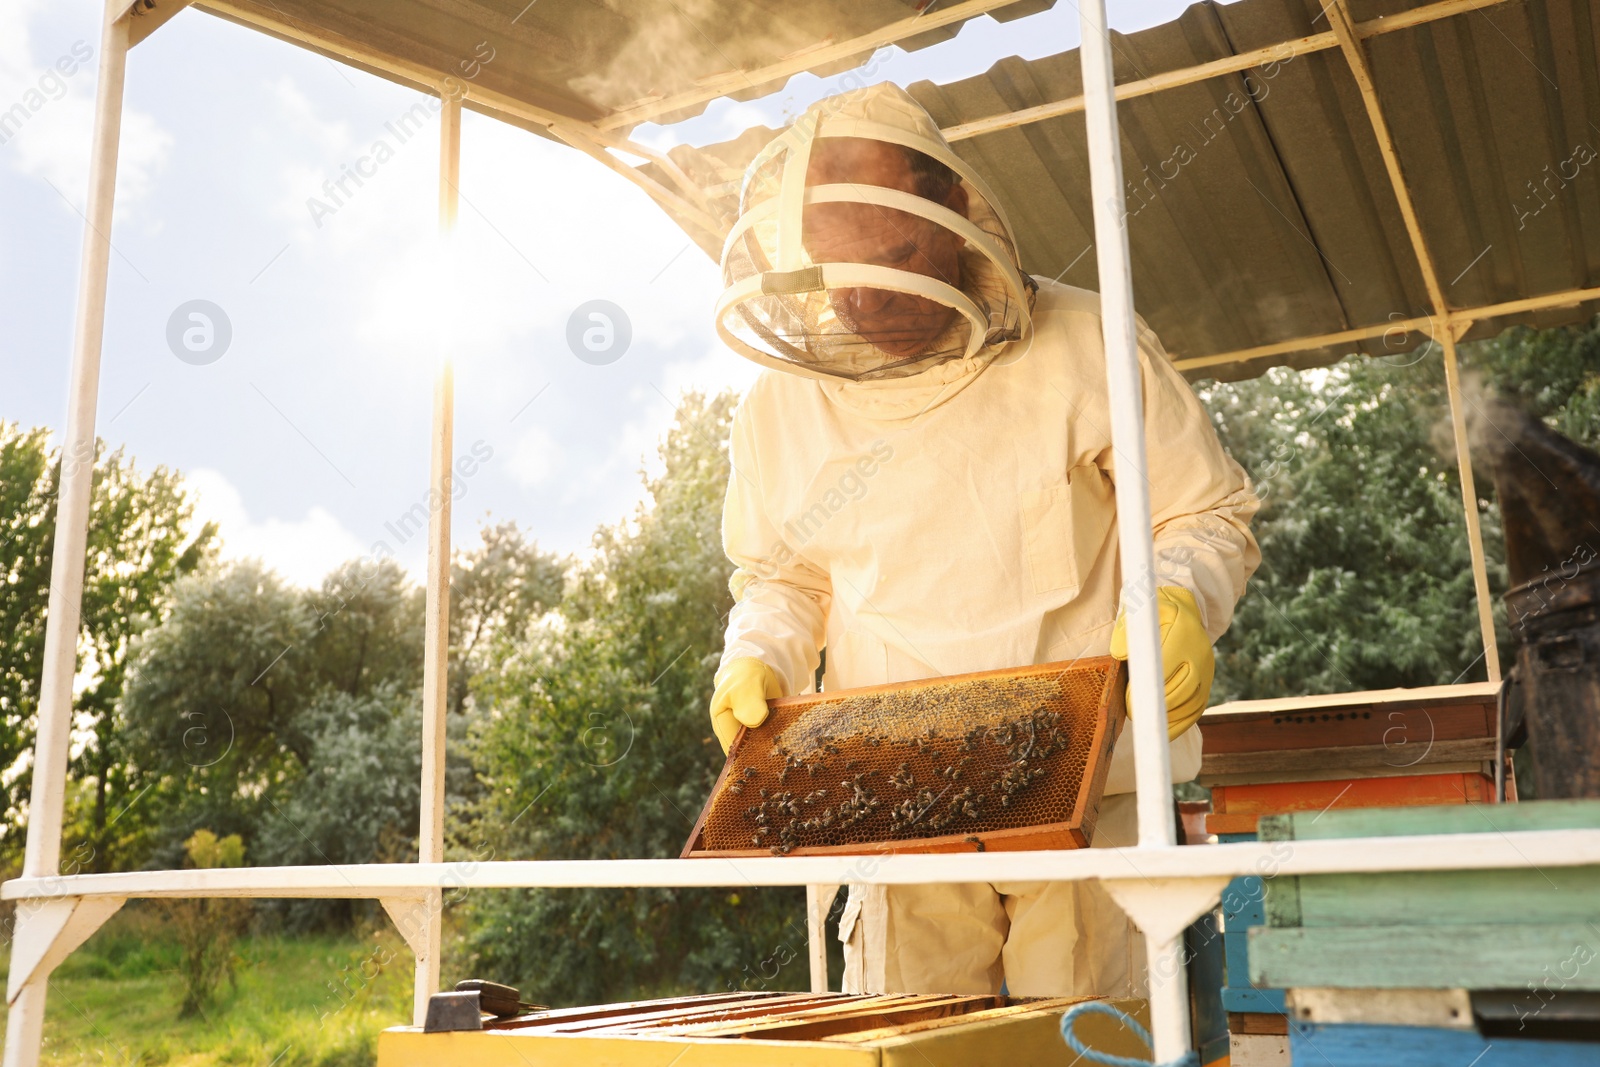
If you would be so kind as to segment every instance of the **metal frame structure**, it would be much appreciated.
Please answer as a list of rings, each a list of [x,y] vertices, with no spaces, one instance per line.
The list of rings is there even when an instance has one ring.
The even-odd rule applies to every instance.
[[[806,886],[812,988],[826,988],[821,937],[825,887],[847,882],[879,884],[1099,879],[1147,935],[1155,1059],[1173,1061],[1188,1049],[1188,1017],[1179,942],[1185,925],[1215,905],[1227,880],[1239,875],[1277,876],[1342,871],[1457,870],[1600,863],[1600,830],[1499,832],[1486,812],[1484,834],[1175,847],[1161,681],[1147,485],[1140,477],[1117,480],[1120,536],[1129,622],[1140,843],[1132,848],[1061,852],[689,860],[443,862],[443,789],[449,596],[452,378],[446,362],[435,386],[430,485],[440,503],[430,521],[426,611],[422,801],[418,863],[167,871],[61,876],[59,865],[77,634],[79,630],[115,181],[127,52],[184,6],[180,1],[133,18],[134,0],[108,0],[102,35],[83,251],[25,863],[22,875],[0,887],[0,897],[18,902],[9,981],[4,1067],[33,1067],[38,1061],[49,973],[130,897],[327,897],[379,899],[416,955],[415,1010],[418,1022],[438,981],[443,891],[490,887]],[[373,54],[356,43],[265,17],[252,0],[201,0],[212,12],[357,61],[441,96],[440,226],[446,242],[457,213],[461,107],[466,103],[535,123],[641,185],[653,198],[717,233],[702,190],[669,159],[612,131],[764,80],[780,78],[1001,7],[1010,0],[971,0],[846,41],[821,44],[771,66],[709,80],[698,89],[582,123]],[[1144,470],[1144,440],[1116,101],[1281,59],[1283,45],[1116,86],[1103,0],[1081,0],[1083,96],[949,128],[955,140],[1079,110],[1086,112],[1114,440],[1122,470]],[[1340,48],[1358,81],[1432,301],[1432,315],[1178,362],[1182,370],[1364,339],[1398,329],[1425,331],[1443,347],[1489,676],[1500,676],[1464,426],[1455,344],[1468,324],[1491,316],[1600,299],[1600,289],[1575,290],[1471,309],[1448,308],[1419,228],[1364,56],[1363,39],[1491,5],[1502,0],[1443,0],[1393,18],[1352,23],[1345,0],[1333,0],[1329,31],[1286,43],[1299,51]],[[678,188],[667,188],[620,162],[612,148],[655,161]]]

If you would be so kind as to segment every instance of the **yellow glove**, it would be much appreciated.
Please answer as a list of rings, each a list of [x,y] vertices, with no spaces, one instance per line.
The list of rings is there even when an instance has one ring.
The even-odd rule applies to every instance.
[[[781,684],[772,669],[755,657],[742,657],[730,661],[717,672],[710,708],[710,715],[714,732],[725,754],[737,736],[740,725],[751,728],[759,727],[767,718],[769,711],[767,701],[782,696]]]
[[[1169,740],[1176,738],[1195,724],[1208,704],[1215,668],[1214,652],[1193,595],[1187,588],[1164,586],[1157,589],[1161,646]],[[1125,616],[1118,616],[1111,639],[1110,655],[1124,661],[1128,659]]]

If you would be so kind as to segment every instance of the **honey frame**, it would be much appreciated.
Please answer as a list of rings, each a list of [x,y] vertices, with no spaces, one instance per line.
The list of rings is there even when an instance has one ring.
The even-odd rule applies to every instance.
[[[796,846],[788,856],[821,856],[1018,851],[1086,848],[1092,841],[1113,748],[1125,720],[1126,673],[1122,662],[1108,655],[862,687],[782,698],[768,702],[772,711],[833,703],[844,697],[914,691],[934,682],[942,684],[1060,674],[1071,670],[1105,672],[1098,704],[1093,713],[1094,731],[1088,744],[1088,755],[1070,816],[1061,821],[1028,827],[860,843]],[[771,856],[770,848],[711,849],[703,847],[706,823],[731,774],[746,766],[738,761],[750,730],[742,726],[679,857],[684,858],[747,858]]]

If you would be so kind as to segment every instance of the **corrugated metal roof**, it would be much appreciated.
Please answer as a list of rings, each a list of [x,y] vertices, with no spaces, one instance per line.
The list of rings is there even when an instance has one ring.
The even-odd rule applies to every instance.
[[[1280,62],[1122,101],[1120,109],[1136,304],[1176,358],[1200,357],[1424,316],[1433,311],[1362,98],[1342,52],[1334,49],[1286,55]],[[1366,39],[1377,89],[1447,302],[1457,310],[1600,285],[1600,0],[1515,0]],[[1097,289],[1083,115],[1079,112],[959,141],[954,148],[993,184],[1011,219],[1029,272]],[[1172,23],[1113,39],[1118,83],[1197,65],[1329,30],[1318,0],[1244,0],[1231,4],[1197,3]],[[1007,58],[982,75],[946,85],[919,83],[908,88],[943,127],[1076,96],[1082,91],[1076,51],[1032,61]],[[1323,365],[1357,349],[1381,355],[1412,349],[1422,337],[1398,332],[1369,340],[1202,371],[1223,379],[1254,376],[1272,364]],[[711,150],[675,149],[673,157],[706,181],[725,180],[773,134],[761,129]],[[1466,336],[1491,336],[1514,322],[1546,326],[1584,319],[1592,305],[1482,320]],[[1417,0],[1351,0],[1356,22],[1423,7]]]
[[[954,36],[966,20],[993,6],[991,16],[1004,22],[1048,8],[1054,0],[1006,0],[940,5],[929,0],[691,0],[225,0],[198,0],[196,6],[421,89],[462,73],[474,58],[472,84],[567,118],[614,127],[607,119],[685,94],[704,96],[651,119],[668,123],[697,115],[718,95],[744,100],[780,90],[789,75],[763,80],[758,72],[793,56],[795,69],[826,75],[858,66],[869,57],[872,47],[837,55],[823,50],[910,20],[898,45],[913,51]],[[542,128],[469,98],[468,106],[542,132]],[[397,76],[396,67],[416,69],[421,77]],[[719,92],[696,92],[711,84],[728,87]],[[820,54],[816,64],[803,62],[808,51]],[[493,50],[493,60],[483,63],[484,45]]]

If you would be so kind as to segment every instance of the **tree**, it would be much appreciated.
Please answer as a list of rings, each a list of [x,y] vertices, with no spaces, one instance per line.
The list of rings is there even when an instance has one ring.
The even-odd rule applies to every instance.
[[[201,826],[251,838],[265,808],[281,799],[280,790],[303,774],[312,758],[312,737],[303,716],[314,695],[316,618],[303,595],[255,560],[210,567],[177,583],[169,618],[140,637],[135,667],[119,712],[125,735],[129,773],[139,774],[152,793],[146,802],[156,817],[155,838],[144,843],[157,861],[171,867],[179,858],[179,843]]]
[[[496,645],[521,641],[534,622],[561,604],[568,561],[541,549],[514,522],[486,523],[480,529],[480,543],[469,550],[455,552],[452,558],[446,773],[446,807],[463,810],[482,801],[482,786],[468,750],[470,733],[484,713],[484,686],[493,684]]]
[[[16,424],[0,422],[0,577],[0,687],[0,767],[14,768],[31,745],[41,679],[47,597],[54,526],[54,479],[46,429],[22,430]],[[5,788],[4,826],[9,832],[20,823],[22,802],[28,791],[13,783]],[[6,842],[14,850],[15,841]]]
[[[294,589],[256,560],[217,565],[180,583],[170,617],[140,638],[137,672],[119,712],[127,743],[128,773],[150,787],[143,808],[153,814],[141,857],[166,866],[180,859],[179,844],[198,826],[244,835],[256,862],[279,864],[378,862],[414,858],[419,814],[423,594],[391,560],[360,559],[339,566],[314,590]],[[455,706],[464,709],[490,639],[518,632],[560,598],[561,563],[525,540],[513,523],[486,528],[482,545],[454,560],[462,595],[454,599],[454,631],[466,639],[453,650]],[[460,804],[472,794],[475,778],[463,750],[466,714],[452,714],[449,729],[456,742],[446,771],[451,800]],[[333,905],[274,906],[295,927],[340,924],[354,914],[348,906]]]
[[[1348,360],[1321,372],[1274,370],[1254,381],[1206,385],[1200,390],[1226,446],[1251,474],[1264,503],[1254,525],[1264,558],[1219,649],[1214,701],[1448,683],[1485,676],[1440,351],[1430,346],[1401,358]],[[1483,386],[1507,394],[1577,440],[1593,442],[1600,434],[1600,326],[1585,329],[1513,330],[1494,340],[1463,346],[1462,360]],[[1505,582],[1499,516],[1490,479],[1481,471],[1475,479],[1497,618]],[[1503,627],[1499,636],[1503,656],[1513,648]]]
[[[1516,327],[1490,342],[1467,346],[1463,356],[1470,371],[1486,386],[1545,420],[1552,428],[1589,447],[1600,447],[1600,317],[1588,327],[1542,330]]]
[[[313,688],[330,687],[353,696],[363,695],[384,684],[410,690],[422,684],[424,593],[410,582],[402,568],[390,558],[381,560],[359,559],[342,564],[325,578],[319,590],[306,595],[306,609],[317,621],[310,643],[308,663],[313,667]]]
[[[178,1014],[184,1019],[201,1013],[214,1001],[223,980],[233,984],[236,959],[232,945],[247,923],[252,901],[245,899],[220,897],[168,901],[166,907],[180,946],[180,976],[185,994]],[[243,866],[245,848],[238,834],[219,839],[211,830],[199,829],[184,844],[187,857],[192,867],[204,869]]]
[[[418,692],[386,684],[358,697],[330,688],[317,693],[302,715],[301,727],[309,738],[313,756],[304,773],[276,799],[257,829],[257,852],[264,863],[280,865],[414,861],[418,825],[421,764],[421,706]]]
[[[75,700],[75,727],[83,741],[73,762],[74,790],[66,828],[81,866],[117,864],[111,824],[138,796],[124,773],[124,755],[114,723],[114,709],[124,687],[134,635],[163,618],[174,581],[198,568],[212,553],[215,528],[211,524],[191,532],[192,507],[178,474],[161,466],[142,474],[121,450],[109,451],[96,441],[76,676],[87,679]],[[49,448],[47,431],[0,423],[0,602],[0,766],[13,769],[5,778],[5,809],[2,823],[6,849],[19,849],[23,802],[31,789],[31,760],[25,755],[33,746],[54,540],[61,456]]]
[[[94,663],[95,680],[75,698],[75,715],[93,722],[92,736],[73,766],[79,778],[92,784],[92,796],[83,820],[83,839],[111,863],[117,862],[107,821],[137,801],[137,787],[129,779],[115,712],[124,690],[134,635],[160,620],[175,580],[194,572],[209,555],[215,541],[216,525],[207,523],[192,540],[184,532],[193,511],[178,473],[161,467],[142,478],[120,448],[97,461],[87,550],[88,558],[82,605],[82,623]]]
[[[646,483],[650,500],[631,520],[597,533],[594,556],[577,569],[560,612],[534,627],[528,641],[497,641],[491,708],[473,738],[473,753],[485,785],[483,801],[459,824],[457,837],[473,858],[605,858],[677,855],[722,763],[705,711],[731,597],[726,586],[732,568],[721,552],[719,522],[728,469],[725,445],[734,397],[689,395],[661,449],[664,472]],[[803,951],[775,952],[774,946],[803,944],[802,897],[797,890],[721,890],[532,891],[477,895],[468,902],[468,958],[473,973],[521,983],[538,999],[584,1002],[771,982],[792,985]]]
[[[532,622],[561,603],[567,562],[530,542],[514,522],[484,525],[480,530],[481,543],[471,551],[455,552],[451,568],[450,709],[465,714],[474,683],[489,666],[489,651],[495,639],[524,634]]]

